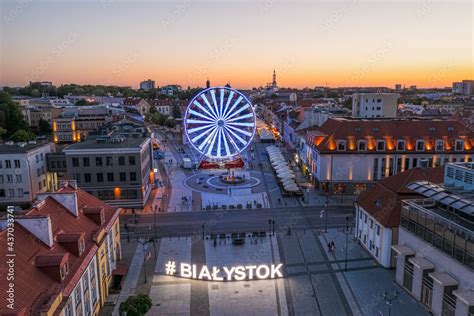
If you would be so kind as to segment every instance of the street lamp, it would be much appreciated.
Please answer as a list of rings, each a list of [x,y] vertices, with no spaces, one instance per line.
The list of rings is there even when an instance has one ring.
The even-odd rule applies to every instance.
[[[391,311],[392,301],[396,299],[398,297],[398,293],[395,289],[392,296],[389,296],[389,293],[385,291],[383,294],[384,299],[386,304],[387,304],[389,309],[388,312],[388,316],[391,316]]]
[[[154,253],[155,261],[157,257],[156,246],[155,244],[157,240],[157,222],[156,224],[157,218],[158,207],[156,204],[153,210],[154,216],[154,240],[153,238]]]
[[[146,262],[147,257],[146,259],[145,244],[146,244],[150,242],[150,240],[147,240],[143,238],[139,238],[138,237],[137,242],[141,244],[143,248],[143,254],[144,272],[145,278],[144,282],[146,285],[147,281]]]
[[[325,206],[325,230],[326,234],[328,232],[327,228],[328,222],[328,212],[329,198],[329,194],[327,194]]]

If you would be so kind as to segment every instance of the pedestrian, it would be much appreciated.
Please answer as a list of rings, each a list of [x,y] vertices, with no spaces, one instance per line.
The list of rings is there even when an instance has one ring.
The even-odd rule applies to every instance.
[[[331,248],[332,252],[335,252],[336,246],[335,248],[335,244],[332,240],[331,244]]]
[[[329,241],[327,245],[328,249],[329,254],[331,251],[331,244]]]

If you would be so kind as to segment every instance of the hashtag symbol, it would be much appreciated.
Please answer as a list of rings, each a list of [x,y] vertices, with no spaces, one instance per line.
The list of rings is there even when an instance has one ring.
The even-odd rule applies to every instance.
[[[168,261],[165,266],[165,273],[168,275],[173,275],[176,271],[176,265],[175,261]]]

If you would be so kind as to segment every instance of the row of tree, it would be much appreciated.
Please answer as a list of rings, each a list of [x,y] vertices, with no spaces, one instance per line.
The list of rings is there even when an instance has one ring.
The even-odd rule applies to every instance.
[[[24,119],[18,103],[14,102],[9,94],[4,91],[0,91],[0,138],[4,140],[11,140],[17,142],[25,142],[36,139],[36,136],[30,128]],[[48,122],[40,119],[38,130],[36,132],[43,135],[48,135],[52,132]]]

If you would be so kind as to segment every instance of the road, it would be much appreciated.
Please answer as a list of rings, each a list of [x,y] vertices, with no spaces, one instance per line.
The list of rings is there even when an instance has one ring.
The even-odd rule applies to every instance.
[[[269,231],[269,219],[275,221],[275,231],[286,231],[290,226],[292,230],[315,229],[324,229],[326,222],[325,213],[321,214],[321,207],[311,207],[294,207],[263,209],[250,209],[219,211],[205,211],[162,213],[156,213],[157,229],[157,237],[203,235],[203,226],[204,224],[204,234],[221,233]],[[121,220],[128,223],[130,237],[152,237],[154,234],[154,222],[155,218],[153,214],[145,214],[137,218],[136,224],[133,216],[123,216]],[[353,211],[351,207],[336,207],[329,209],[327,221],[329,227],[338,227],[346,224],[346,217],[353,217]],[[127,231],[123,230],[123,236],[127,235]]]

